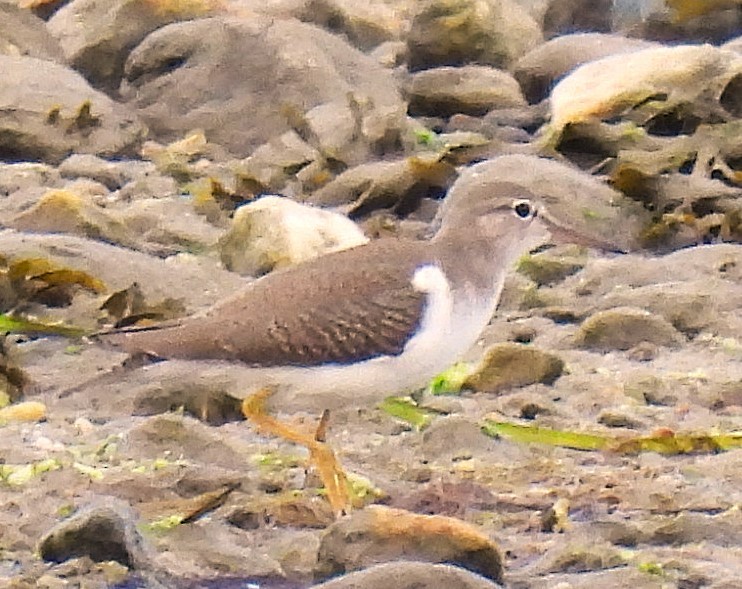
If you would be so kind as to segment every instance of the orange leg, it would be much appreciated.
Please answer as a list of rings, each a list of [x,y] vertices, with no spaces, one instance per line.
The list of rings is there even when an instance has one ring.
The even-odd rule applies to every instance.
[[[328,500],[335,514],[339,516],[350,511],[351,505],[346,474],[330,446],[325,442],[325,437],[329,415],[329,410],[324,412],[314,435],[299,431],[267,414],[265,406],[268,398],[272,393],[272,389],[264,388],[244,400],[242,404],[242,411],[246,418],[254,423],[261,433],[273,435],[303,446],[309,450],[309,460],[316,468],[326,490]]]

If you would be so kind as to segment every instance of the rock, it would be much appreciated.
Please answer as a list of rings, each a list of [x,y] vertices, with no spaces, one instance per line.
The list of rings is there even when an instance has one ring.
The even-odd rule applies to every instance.
[[[455,168],[449,164],[441,161],[437,154],[422,154],[400,160],[365,163],[349,169],[307,197],[307,202],[322,206],[343,206],[343,210],[353,217],[359,216],[381,208],[392,209],[409,206],[422,195],[433,194],[442,192],[451,185],[455,176]]]
[[[552,117],[551,126],[555,133],[559,133],[568,125],[593,120],[607,120],[626,113],[638,119],[646,111],[645,118],[652,114],[645,126],[658,119],[662,113],[671,113],[682,103],[684,118],[692,114],[703,120],[717,120],[725,108],[719,102],[724,95],[725,88],[742,74],[742,59],[735,53],[707,45],[650,48],[629,53],[608,56],[582,65],[558,83],[553,89],[550,99]]]
[[[114,218],[104,209],[95,204],[90,195],[78,194],[68,190],[52,190],[41,197],[36,205],[16,216],[10,223],[9,226],[20,231],[55,233],[67,233],[98,240],[102,240],[127,246],[134,243],[122,223]]]
[[[40,555],[44,560],[57,563],[77,557],[88,556],[96,562],[114,560],[130,568],[143,565],[145,561],[145,551],[142,539],[135,527],[137,516],[126,503],[109,498],[103,503],[90,506],[63,521],[45,535],[41,540],[38,548]]]
[[[548,96],[554,84],[571,71],[582,64],[611,55],[622,54],[657,46],[658,44],[640,39],[628,38],[620,35],[594,32],[596,33],[580,33],[556,37],[534,48],[518,60],[513,67],[513,75],[520,84],[529,103],[537,103]]]
[[[0,54],[15,56],[27,56],[62,63],[64,58],[61,48],[46,28],[45,23],[27,10],[9,2],[0,2]]]
[[[580,271],[585,266],[586,258],[583,252],[574,252],[575,248],[558,247],[537,254],[523,256],[518,262],[517,271],[527,277],[540,286],[556,283]]]
[[[652,0],[613,0],[612,28],[626,33],[632,36],[672,43],[701,43],[705,42],[717,44],[739,33],[742,23],[742,17],[737,9],[737,2],[724,0],[712,2],[656,2]]]
[[[400,16],[398,7],[382,0],[373,0],[366,2],[358,2],[354,0],[311,0],[305,2],[296,15],[300,20],[320,26],[331,32],[345,36],[354,46],[364,51],[368,51],[384,42],[393,41],[400,38],[405,22]],[[263,2],[257,1],[256,5],[261,6]],[[271,10],[267,7],[262,10]]]
[[[392,69],[400,66],[403,64],[407,54],[407,44],[403,41],[390,41],[381,44],[368,54],[375,59],[379,64],[386,68]]]
[[[627,350],[643,342],[647,342],[661,346],[677,346],[683,341],[682,337],[668,321],[644,310],[628,307],[620,307],[593,314],[583,322],[575,337],[575,344],[580,347],[598,351]]]
[[[105,160],[94,155],[74,154],[62,161],[58,168],[59,172],[63,177],[68,179],[87,178],[103,184],[111,191],[118,190],[128,183],[155,173],[155,165],[149,162],[131,161],[126,162]]]
[[[445,67],[430,69],[413,74],[407,91],[409,98],[409,114],[413,116],[435,116],[448,117],[457,113],[481,116],[494,109],[525,106],[525,102],[519,86],[510,74],[493,68],[482,66],[469,65],[460,67]]]
[[[381,154],[394,149],[405,121],[405,108],[390,72],[342,40],[316,27],[302,23],[254,16],[249,19],[210,18],[168,25],[149,35],[131,54],[126,64],[121,93],[146,121],[157,141],[171,141],[196,128],[202,129],[210,142],[217,143],[239,157],[248,156],[255,148],[293,128],[314,137],[328,133],[322,128],[314,129],[308,113],[317,107],[333,106],[335,128],[340,125],[345,143],[327,147],[333,157],[350,164],[365,159],[370,153]]]
[[[547,201],[548,214],[559,219],[567,238],[571,234],[581,234],[600,235],[605,241],[602,245],[608,247],[612,245],[615,249],[630,250],[634,248],[642,229],[648,221],[650,215],[633,202],[607,186],[594,177],[569,165],[549,159],[520,154],[500,156],[492,159],[487,171],[493,179],[522,186],[535,195],[540,195]]]
[[[734,51],[738,53],[742,53],[742,36],[738,36],[730,40],[721,46],[724,49]]]
[[[399,561],[392,563],[381,564],[334,579],[318,585],[313,585],[311,589],[374,589],[387,586],[397,589],[417,589],[423,587],[427,589],[493,589],[499,586],[484,578],[474,574],[464,569],[446,564],[435,564],[416,562]]]
[[[542,41],[540,28],[527,11],[513,0],[429,0],[423,3],[414,17],[408,37],[408,66],[413,71],[439,66],[457,66],[472,63],[507,68],[516,60]]]
[[[546,37],[553,37],[561,34],[582,31],[611,32],[611,19],[613,0],[550,0],[543,17],[543,27]]]
[[[521,387],[536,383],[553,384],[562,373],[564,369],[564,361],[556,355],[532,347],[520,344],[503,343],[491,347],[486,351],[480,364],[474,372],[468,376],[463,386],[479,391],[498,392],[511,388]]]
[[[460,520],[448,517],[419,515],[401,510],[378,506],[370,506],[337,522],[328,528],[322,538],[318,555],[317,576],[322,578],[365,568],[385,561],[407,559],[436,563],[444,562],[464,568],[500,583],[503,577],[502,560],[498,549],[494,543],[472,526]]]
[[[190,312],[211,305],[214,300],[225,297],[236,289],[245,285],[244,279],[219,267],[210,260],[201,261],[185,258],[165,260],[109,244],[67,235],[29,234],[6,230],[0,232],[0,250],[10,260],[26,258],[44,258],[57,265],[83,271],[100,280],[112,291],[129,288],[132,283],[139,282],[146,299],[156,301],[169,297],[183,300]],[[92,317],[96,316],[95,312],[89,311]]]
[[[702,333],[725,337],[736,337],[742,327],[738,310],[742,304],[742,291],[739,287],[742,267],[742,247],[733,243],[687,248],[665,256],[651,257],[628,255],[605,259],[592,259],[581,273],[553,286],[548,292],[561,300],[560,304],[572,306],[577,316],[624,306],[640,307],[663,318],[688,337],[695,337]]]
[[[277,269],[295,265],[326,253],[345,249],[366,243],[368,239],[357,225],[344,216],[333,212],[297,203],[288,199],[276,196],[267,196],[236,209],[230,229],[219,242],[221,260],[227,269],[244,275],[259,276]]]
[[[591,543],[584,546],[566,546],[562,544],[556,545],[544,558],[546,568],[550,573],[579,571],[583,572],[614,568],[625,565],[625,557],[618,548],[604,543]]]
[[[124,64],[129,52],[151,32],[169,23],[201,17],[215,11],[218,3],[212,0],[203,0],[166,6],[146,0],[118,0],[102,3],[95,0],[73,0],[57,11],[47,23],[48,30],[59,42],[69,64],[82,73],[92,85],[109,93],[118,89],[123,73]]]
[[[182,456],[195,461],[229,469],[243,463],[246,457],[240,453],[240,449],[237,444],[232,444],[222,438],[216,429],[203,424],[190,417],[173,414],[165,414],[151,417],[128,431],[122,444],[122,451],[133,453],[138,456]]]
[[[132,155],[146,131],[135,115],[124,106],[114,102],[103,94],[91,88],[80,75],[60,65],[29,57],[12,57],[0,55],[0,69],[3,73],[0,84],[0,148],[6,159],[39,160],[51,163],[59,162],[72,152],[112,156]]]
[[[493,451],[494,441],[482,434],[480,425],[468,418],[460,416],[448,416],[436,419],[424,432],[421,449],[422,456],[431,462],[451,460],[452,461],[469,458],[475,453],[481,455]]]

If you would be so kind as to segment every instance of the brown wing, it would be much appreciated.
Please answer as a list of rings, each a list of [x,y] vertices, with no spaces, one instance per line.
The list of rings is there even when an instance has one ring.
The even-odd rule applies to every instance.
[[[418,327],[424,309],[425,294],[413,289],[410,283],[420,258],[417,244],[394,241],[388,243],[378,242],[358,249],[326,256],[321,264],[310,262],[284,272],[269,275],[246,286],[245,290],[213,307],[203,315],[183,320],[180,324],[161,328],[102,335],[101,339],[131,353],[144,352],[165,358],[237,360],[250,365],[317,365],[331,363],[347,364],[380,355],[398,355]]]

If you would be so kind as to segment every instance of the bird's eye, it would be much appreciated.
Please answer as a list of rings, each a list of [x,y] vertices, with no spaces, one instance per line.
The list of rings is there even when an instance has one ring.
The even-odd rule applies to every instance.
[[[514,212],[519,218],[523,219],[527,219],[535,215],[535,208],[530,201],[526,200],[517,200],[513,202],[512,207]]]

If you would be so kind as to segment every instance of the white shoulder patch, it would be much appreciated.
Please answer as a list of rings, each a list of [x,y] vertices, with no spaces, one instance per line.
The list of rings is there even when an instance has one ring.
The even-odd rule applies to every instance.
[[[412,283],[414,289],[420,292],[433,295],[439,294],[440,295],[448,292],[450,297],[450,284],[440,268],[434,265],[430,264],[419,267],[414,273]]]

